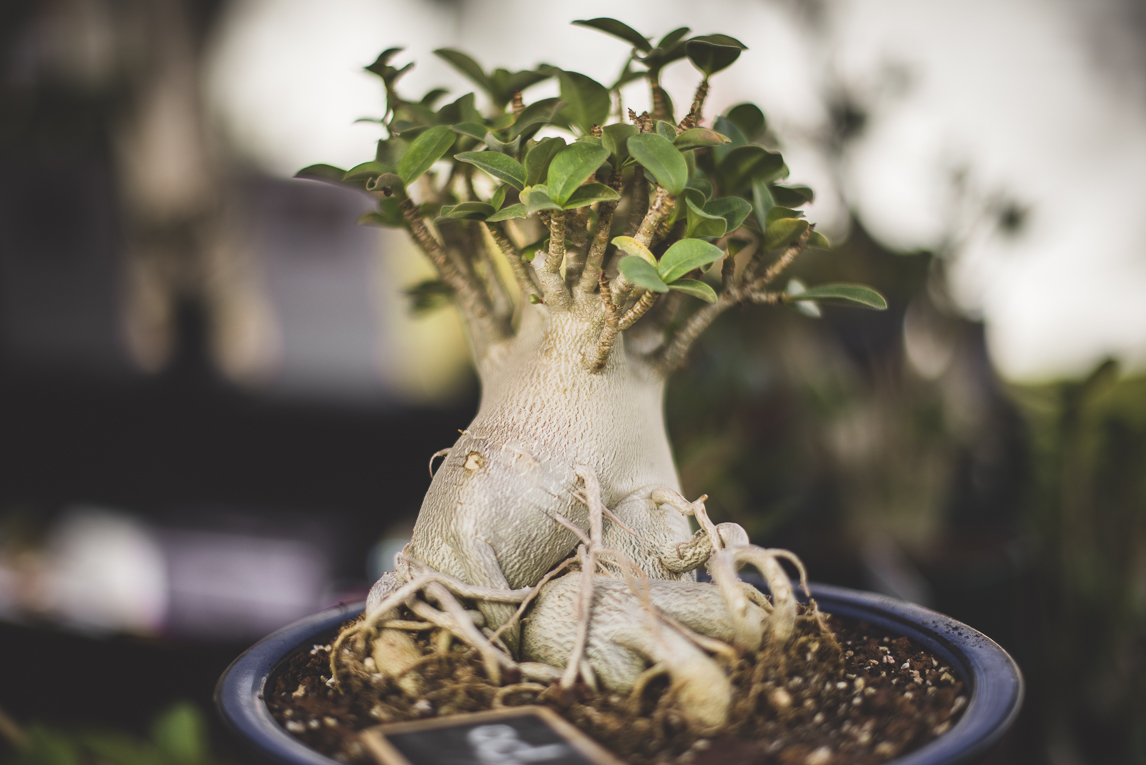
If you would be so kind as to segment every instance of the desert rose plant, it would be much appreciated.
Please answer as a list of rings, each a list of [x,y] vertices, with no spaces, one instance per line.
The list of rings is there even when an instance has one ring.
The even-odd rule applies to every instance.
[[[437,281],[419,286],[420,295],[449,295],[464,321],[482,388],[480,410],[436,468],[410,543],[371,592],[364,619],[343,631],[330,657],[337,681],[357,673],[395,676],[422,657],[416,631],[430,627],[475,649],[492,684],[523,676],[536,684],[629,691],[654,667],[670,674],[673,701],[696,730],[717,730],[728,723],[731,694],[725,659],[740,652],[779,651],[793,638],[798,605],[781,559],[804,575],[794,555],[751,545],[739,525],[711,523],[702,497],[692,502],[682,497],[662,417],[666,378],[686,361],[690,347],[719,314],[744,303],[780,306],[809,300],[885,308],[879,294],[859,284],[781,285],[785,271],[806,248],[829,246],[799,209],[813,199],[808,187],[783,183],[789,172],[758,106],[743,103],[710,121],[704,111],[711,78],[734,63],[746,47],[726,34],[691,36],[683,27],[654,42],[615,19],[577,21],[631,44],[632,53],[616,82],[607,87],[580,73],[544,65],[529,71],[486,70],[465,53],[447,48],[435,52],[479,88],[488,107],[479,110],[474,92],[439,107],[442,89],[412,100],[399,93],[398,83],[412,65],[394,66],[399,49],[385,50],[369,68],[386,86],[386,108],[375,158],[347,171],[322,164],[304,169],[299,176],[353,186],[378,200],[362,223],[405,229],[437,271]],[[677,111],[658,80],[665,65],[687,58],[701,77],[690,107]],[[644,78],[651,91],[651,112],[635,114],[621,100],[622,85]],[[737,579],[740,566],[756,567],[770,586],[770,599]],[[557,80],[560,96],[528,102],[522,92],[548,78]],[[694,571],[706,565],[713,582],[698,583]]]

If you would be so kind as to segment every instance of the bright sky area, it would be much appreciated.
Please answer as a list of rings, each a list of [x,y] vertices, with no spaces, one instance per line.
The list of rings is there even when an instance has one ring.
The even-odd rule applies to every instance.
[[[888,246],[904,250],[934,248],[953,237],[961,242],[951,268],[953,292],[965,310],[985,319],[992,358],[1005,377],[1026,381],[1078,374],[1110,354],[1137,369],[1146,367],[1146,219],[1141,210],[1146,173],[1146,70],[1141,42],[1144,25],[1118,0],[827,0],[825,25],[813,28],[795,12],[799,2],[594,0],[540,6],[520,0],[406,0],[237,0],[214,46],[207,94],[224,128],[247,158],[269,173],[288,177],[305,165],[322,162],[348,167],[372,157],[379,127],[353,120],[382,114],[380,82],[362,70],[384,47],[405,46],[397,62],[418,62],[404,84],[415,93],[443,84],[459,95],[472,88],[430,52],[437,47],[461,47],[489,67],[526,68],[543,61],[612,82],[628,54],[627,45],[592,30],[569,26],[571,19],[612,15],[655,37],[684,24],[697,33],[731,33],[749,47],[735,67],[714,77],[710,113],[746,99],[760,103],[784,143],[793,181],[810,183],[820,195],[810,215],[828,233],[844,234],[844,216],[834,177],[811,139],[825,126],[824,85],[834,79],[874,107],[870,126],[846,156],[839,182],[864,225]],[[967,223],[952,195],[951,174],[966,167],[969,186],[982,196],[1004,193],[1031,211],[1024,234],[1013,240]],[[683,61],[665,72],[666,85],[678,103],[688,103],[698,75]],[[638,112],[648,100],[637,86],[625,96]],[[906,87],[888,88],[891,71],[906,72]],[[540,85],[528,95],[541,98],[552,85]]]

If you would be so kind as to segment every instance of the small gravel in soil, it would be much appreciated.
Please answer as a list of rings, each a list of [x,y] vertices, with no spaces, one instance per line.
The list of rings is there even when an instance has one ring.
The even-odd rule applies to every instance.
[[[742,762],[787,765],[866,765],[880,763],[918,747],[951,728],[966,706],[967,694],[951,668],[906,638],[888,637],[865,624],[828,617],[841,654],[827,641],[811,634],[796,640],[779,666],[744,656],[730,671],[734,686],[733,723],[725,734],[709,739],[692,736],[664,693],[668,682],[653,680],[638,700],[593,693],[582,687],[563,695],[555,684],[540,692],[535,684],[521,684],[519,692],[489,684],[474,653],[457,646],[420,666],[413,687],[407,678],[404,690],[376,675],[344,694],[332,687],[329,644],[296,653],[274,681],[265,701],[279,724],[310,747],[342,761],[372,762],[357,741],[356,732],[383,723],[529,704],[547,704],[626,761],[638,765],[669,762],[684,765],[737,765]]]

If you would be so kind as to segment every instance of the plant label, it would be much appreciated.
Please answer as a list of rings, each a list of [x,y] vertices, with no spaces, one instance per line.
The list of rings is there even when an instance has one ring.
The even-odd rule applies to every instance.
[[[380,765],[623,765],[620,761],[550,709],[538,705],[377,726],[363,732],[360,737],[366,749]]]

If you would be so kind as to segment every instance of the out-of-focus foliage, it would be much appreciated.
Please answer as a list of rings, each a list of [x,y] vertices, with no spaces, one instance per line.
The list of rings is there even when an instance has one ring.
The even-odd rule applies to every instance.
[[[153,723],[150,738],[139,737],[121,731],[90,729],[66,729],[35,724],[16,734],[19,743],[11,759],[4,760],[15,765],[215,765],[222,762],[211,753],[206,723],[197,707],[182,701],[161,713]]]

